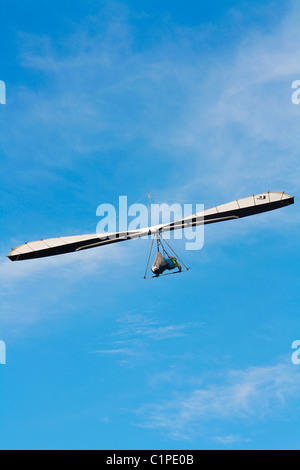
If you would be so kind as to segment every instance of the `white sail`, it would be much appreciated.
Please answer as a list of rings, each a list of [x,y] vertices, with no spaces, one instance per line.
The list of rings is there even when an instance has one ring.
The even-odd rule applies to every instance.
[[[10,260],[15,261],[46,257],[73,252],[119,242],[131,239],[152,235],[158,231],[163,232],[171,231],[184,228],[242,218],[248,216],[277,209],[294,203],[294,197],[289,195],[284,192],[267,192],[237,200],[212,208],[185,218],[178,221],[166,224],[149,227],[133,231],[61,237],[48,239],[26,243],[12,250],[8,256]]]

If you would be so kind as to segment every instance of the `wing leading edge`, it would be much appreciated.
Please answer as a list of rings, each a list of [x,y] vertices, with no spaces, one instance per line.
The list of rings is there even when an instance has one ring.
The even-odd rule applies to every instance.
[[[152,235],[158,231],[163,232],[219,222],[241,218],[277,209],[290,205],[294,203],[294,197],[282,192],[268,192],[257,195],[241,199],[209,209],[178,221],[172,223],[150,227],[133,231],[112,233],[85,235],[62,237],[48,239],[26,243],[12,250],[8,256],[11,261],[16,261],[33,259],[54,256],[83,250],[106,245],[123,241]]]

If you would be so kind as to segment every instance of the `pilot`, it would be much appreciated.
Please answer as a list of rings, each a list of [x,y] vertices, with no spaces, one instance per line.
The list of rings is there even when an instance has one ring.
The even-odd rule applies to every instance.
[[[162,274],[167,270],[169,270],[170,271],[176,269],[174,268],[178,268],[179,272],[183,271],[182,270],[181,266],[175,257],[171,257],[167,258],[163,258],[158,267],[156,266],[152,268],[153,273],[158,277],[158,276]]]

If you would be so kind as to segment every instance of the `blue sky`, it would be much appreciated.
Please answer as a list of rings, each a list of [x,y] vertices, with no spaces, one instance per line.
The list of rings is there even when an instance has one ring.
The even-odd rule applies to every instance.
[[[7,345],[7,365],[0,367],[0,449],[258,449],[299,448],[300,367],[291,363],[292,342],[300,338],[299,313],[299,239],[300,219],[297,205],[300,177],[299,152],[300,107],[291,103],[292,81],[300,79],[299,25],[300,9],[297,1],[164,1],[91,1],[11,1],[1,3],[0,79],[7,85],[7,104],[0,106],[0,213],[2,232],[0,243],[0,339]],[[117,204],[119,195],[127,195],[132,204],[149,190],[171,204],[176,200],[205,204],[206,208],[267,190],[288,192],[296,197],[296,204],[283,210],[206,228],[204,248],[199,252],[184,252],[184,242],[174,242],[192,271],[181,276],[170,276],[155,282],[142,280],[149,243],[144,240],[48,259],[13,264],[5,258],[11,247],[36,239],[93,232],[97,225],[96,208],[103,203]]]

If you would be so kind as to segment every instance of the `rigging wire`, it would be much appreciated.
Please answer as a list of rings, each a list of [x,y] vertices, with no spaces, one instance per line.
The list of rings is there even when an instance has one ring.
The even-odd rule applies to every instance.
[[[159,231],[157,231],[155,235],[153,237],[150,250],[148,260],[144,277],[144,279],[148,279],[156,277],[160,277],[172,274],[177,274],[189,271],[189,269],[183,261],[178,255],[169,243],[164,239]],[[184,267],[186,269],[179,271],[174,272],[172,273],[166,273],[162,274],[159,276],[155,276],[147,277],[150,262],[153,250],[153,247],[155,238],[156,238],[157,244],[157,252],[160,252],[160,249],[162,249],[164,257],[170,258],[171,257],[164,245],[165,243],[172,252],[176,259],[178,259]]]
[[[162,196],[155,194],[152,193],[151,195],[153,199],[159,199],[163,201],[169,200],[179,202],[186,203],[195,204],[195,201],[187,200],[181,200],[177,198],[172,198],[168,196]]]

